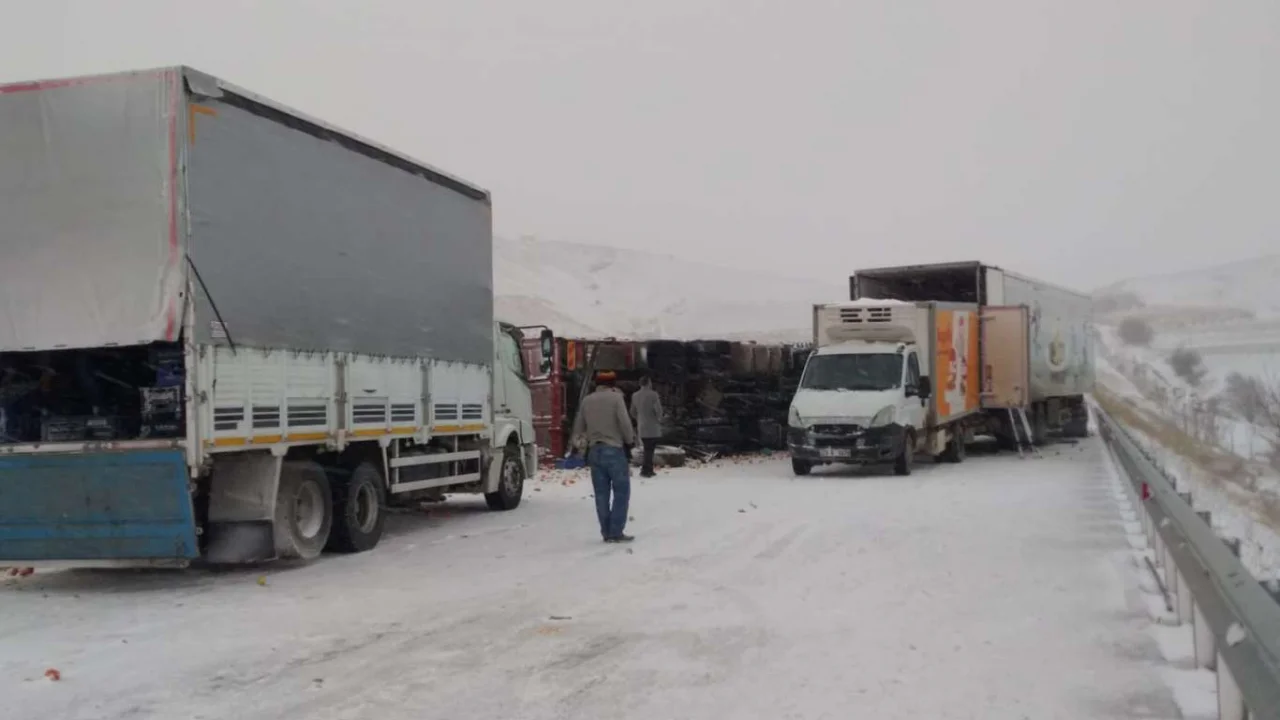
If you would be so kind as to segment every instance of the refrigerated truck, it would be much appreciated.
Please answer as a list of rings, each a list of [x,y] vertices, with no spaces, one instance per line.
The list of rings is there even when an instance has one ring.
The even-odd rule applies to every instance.
[[[830,464],[891,465],[898,475],[910,475],[916,454],[921,452],[952,462],[963,462],[970,425],[982,410],[979,385],[979,311],[976,304],[885,300],[860,300],[813,307],[814,351],[809,357],[788,413],[788,445],[796,475],[807,475],[814,466]]]
[[[515,509],[537,458],[521,331],[493,320],[491,201],[487,191],[399,153],[188,67],[0,86],[0,565],[184,565],[201,557],[218,564],[316,556],[323,550],[364,551],[378,544],[388,504],[437,498],[444,492],[480,493],[494,510]]]
[[[991,409],[1015,408],[1026,411],[1035,443],[1042,444],[1054,428],[1070,438],[1088,435],[1088,418],[1085,397],[1093,391],[1095,376],[1092,324],[1092,300],[1088,295],[975,261],[858,270],[850,278],[850,299],[881,299],[973,303],[983,310],[982,348],[988,359],[984,360],[983,403]],[[995,432],[1007,442],[1013,437],[1006,412],[992,416],[1002,425]],[[1025,352],[1020,337],[1025,335]]]

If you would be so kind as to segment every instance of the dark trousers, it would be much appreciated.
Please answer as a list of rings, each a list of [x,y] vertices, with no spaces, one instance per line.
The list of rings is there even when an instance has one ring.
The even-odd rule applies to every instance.
[[[630,491],[629,460],[623,449],[606,445],[596,445],[589,449],[587,459],[591,472],[595,501],[601,534],[604,539],[616,538],[623,534],[628,517]],[[609,499],[612,493],[612,505]]]
[[[658,438],[642,438],[642,464],[641,475],[645,477],[649,477],[654,475],[654,459]]]

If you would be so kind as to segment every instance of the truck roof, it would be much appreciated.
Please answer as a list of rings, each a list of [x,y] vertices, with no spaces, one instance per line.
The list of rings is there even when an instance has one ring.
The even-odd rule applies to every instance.
[[[977,272],[983,269],[997,270],[1006,276],[1044,287],[1050,288],[1082,297],[1090,297],[1084,292],[1010,271],[998,266],[975,260],[920,264],[860,269],[855,271],[851,277],[865,276],[873,278],[906,275],[927,271],[934,272]]]
[[[176,71],[182,76],[189,91],[201,96],[219,98],[232,104],[246,105],[246,110],[269,116],[275,120],[317,137],[337,141],[353,151],[421,176],[473,199],[491,204],[490,192],[481,187],[390,147],[341,128],[219,78],[188,66],[170,66],[157,68],[0,84],[0,94],[42,90],[107,80],[116,77],[157,74]]]

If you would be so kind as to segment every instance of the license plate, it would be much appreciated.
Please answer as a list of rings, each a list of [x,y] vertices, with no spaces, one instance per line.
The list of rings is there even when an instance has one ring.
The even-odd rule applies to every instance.
[[[849,449],[843,448],[820,448],[820,456],[824,458],[845,458],[850,457],[851,454]]]

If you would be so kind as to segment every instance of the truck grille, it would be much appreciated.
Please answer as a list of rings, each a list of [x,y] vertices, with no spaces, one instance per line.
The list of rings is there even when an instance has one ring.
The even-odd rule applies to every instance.
[[[862,433],[864,428],[858,425],[852,424],[822,424],[812,426],[812,432],[816,435],[844,437],[847,436],[854,436]]]

